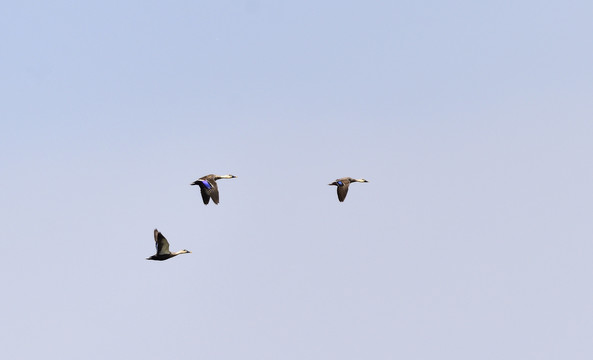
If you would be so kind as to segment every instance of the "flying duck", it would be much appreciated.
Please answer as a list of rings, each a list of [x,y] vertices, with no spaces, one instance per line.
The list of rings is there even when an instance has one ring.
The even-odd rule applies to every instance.
[[[191,252],[185,249],[177,252],[170,252],[169,247],[169,243],[165,237],[155,228],[154,234],[156,250],[157,250],[156,254],[146,259],[149,260],[157,260],[159,261],[166,260],[172,257],[176,256],[180,254],[191,253]]]
[[[345,177],[343,178],[337,179],[333,182],[327,185],[333,185],[337,186],[337,193],[339,201],[342,202],[344,201],[348,192],[349,184],[355,182],[359,182],[364,183],[368,182],[367,180],[363,179],[356,179],[349,177]]]
[[[209,203],[210,197],[216,205],[219,203],[219,193],[217,184],[216,180],[222,179],[226,179],[237,178],[233,175],[218,175],[210,174],[202,177],[190,184],[191,185],[197,185],[200,187],[201,193],[202,198],[205,205]]]

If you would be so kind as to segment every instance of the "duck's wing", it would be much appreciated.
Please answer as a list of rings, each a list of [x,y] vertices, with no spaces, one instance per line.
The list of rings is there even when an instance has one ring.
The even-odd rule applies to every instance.
[[[201,195],[203,200],[203,202],[206,206],[208,204],[211,197],[213,191],[212,190],[216,188],[216,182],[212,179],[208,179],[207,176],[206,176],[199,179],[192,183],[192,185],[198,185],[200,188]]]
[[[200,186],[201,192],[202,197],[204,204],[208,204],[211,197],[215,204],[218,204],[219,198],[218,187],[216,181],[212,179],[208,180],[201,180],[198,185]]]
[[[170,253],[169,246],[169,244],[166,238],[156,229],[155,228],[154,232],[156,251],[157,249],[157,255],[171,254]]]
[[[203,202],[206,206],[209,202],[210,198],[210,191],[204,185],[200,185],[201,196],[202,196]]]
[[[343,185],[338,185],[337,188],[337,193],[339,201],[342,202],[344,201],[348,192],[349,184],[348,182],[343,182]]]
[[[217,183],[215,181],[211,181],[212,188],[210,189],[209,190],[209,195],[214,203],[217,204],[219,203],[219,192]]]

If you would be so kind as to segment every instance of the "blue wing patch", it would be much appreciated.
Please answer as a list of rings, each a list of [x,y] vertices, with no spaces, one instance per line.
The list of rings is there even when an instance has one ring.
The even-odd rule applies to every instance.
[[[339,186],[343,186],[343,182],[342,181],[338,181],[337,183]]]
[[[211,189],[212,187],[212,185],[206,180],[202,180],[202,184],[208,189]]]

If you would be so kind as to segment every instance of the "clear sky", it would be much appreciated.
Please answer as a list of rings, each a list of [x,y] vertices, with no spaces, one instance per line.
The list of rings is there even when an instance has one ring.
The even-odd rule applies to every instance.
[[[5,359],[341,359],[593,359],[593,225],[593,100],[593,1],[313,1],[225,0],[219,1],[10,1],[0,6],[0,155],[1,167],[0,210],[3,238],[0,344]],[[237,175],[237,179],[219,181],[221,204],[204,206],[192,181],[208,173]],[[161,263],[144,260],[154,253],[153,228],[158,228],[170,241],[172,250],[188,249],[193,252]],[[346,176],[366,178],[370,183],[352,185],[345,203],[339,203],[331,181]]]

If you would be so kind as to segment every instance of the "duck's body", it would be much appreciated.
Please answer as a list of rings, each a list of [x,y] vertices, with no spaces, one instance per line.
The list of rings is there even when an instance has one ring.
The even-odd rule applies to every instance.
[[[172,257],[176,256],[180,254],[191,253],[191,252],[185,249],[177,252],[170,252],[169,248],[169,244],[166,238],[155,228],[154,234],[156,250],[157,250],[156,254],[146,259],[149,260],[157,260],[159,261],[166,260]]]
[[[367,180],[363,179],[357,179],[349,177],[346,177],[338,179],[328,185],[333,185],[337,186],[337,193],[339,201],[342,202],[344,201],[346,196],[348,192],[349,184],[355,182],[359,182],[364,183],[368,182]]]
[[[206,206],[211,198],[215,204],[219,204],[219,193],[217,184],[216,180],[222,179],[226,179],[237,178],[233,175],[220,175],[210,174],[200,178],[189,185],[197,185],[200,187],[202,199]]]

